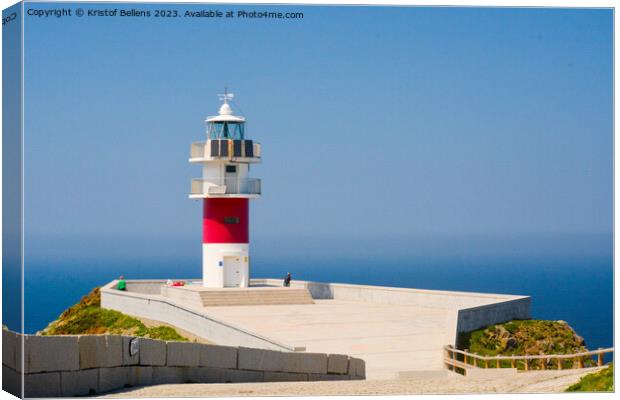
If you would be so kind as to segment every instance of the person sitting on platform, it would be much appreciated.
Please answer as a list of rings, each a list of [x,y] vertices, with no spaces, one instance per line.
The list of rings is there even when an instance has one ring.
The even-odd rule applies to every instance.
[[[284,286],[289,288],[291,280],[292,279],[291,274],[292,273],[288,272],[284,280]]]
[[[118,281],[117,288],[119,290],[125,291],[126,289],[126,282],[124,278],[124,276],[120,276]]]

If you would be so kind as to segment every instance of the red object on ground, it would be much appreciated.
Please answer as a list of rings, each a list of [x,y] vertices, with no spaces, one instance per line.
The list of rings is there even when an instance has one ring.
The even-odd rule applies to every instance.
[[[203,200],[203,243],[249,243],[249,198],[208,198]]]
[[[172,285],[173,286],[184,286],[185,284],[186,283],[179,281],[175,281],[177,282],[173,282]]]

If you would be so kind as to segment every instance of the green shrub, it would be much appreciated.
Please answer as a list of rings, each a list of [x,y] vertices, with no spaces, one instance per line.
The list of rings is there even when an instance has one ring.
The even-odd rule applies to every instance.
[[[469,349],[470,352],[484,356],[494,356],[562,354],[572,354],[587,351],[584,340],[564,321],[529,320],[514,320],[502,324],[498,324],[460,335],[459,340],[459,347]],[[532,360],[529,365],[529,369],[542,369],[543,360]],[[546,369],[558,369],[557,360],[548,359],[545,365]],[[574,360],[563,360],[563,368],[571,368]],[[525,364],[519,360],[515,366],[519,369],[525,369]],[[585,365],[593,365],[593,361],[587,357],[583,359]],[[504,367],[510,366],[510,361],[503,361],[499,364]],[[483,361],[478,361],[478,366],[484,366]],[[492,361],[490,365],[494,366],[496,361]]]
[[[76,304],[63,312],[57,320],[48,325],[40,334],[45,335],[101,334],[122,334],[132,336],[150,337],[154,339],[184,341],[189,340],[177,333],[175,329],[167,326],[146,327],[139,319],[129,316],[118,311],[100,308],[100,293],[99,288],[95,288],[92,292],[85,296]]]

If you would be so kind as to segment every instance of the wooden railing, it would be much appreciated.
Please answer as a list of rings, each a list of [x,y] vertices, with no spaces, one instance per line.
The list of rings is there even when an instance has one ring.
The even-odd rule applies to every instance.
[[[444,346],[444,363],[449,369],[459,372],[458,370],[465,373],[467,368],[515,368],[527,371],[534,369],[544,370],[549,369],[556,369],[560,370],[570,368],[582,368],[594,366],[603,366],[603,360],[604,354],[613,353],[614,349],[609,348],[571,354],[528,355],[518,356],[484,356],[457,349],[450,345]],[[596,362],[592,359],[596,355]]]

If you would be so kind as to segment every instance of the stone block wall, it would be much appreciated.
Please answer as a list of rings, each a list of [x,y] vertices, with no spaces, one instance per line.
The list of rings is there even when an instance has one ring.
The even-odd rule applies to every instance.
[[[18,382],[23,377],[25,397],[66,397],[92,395],[134,386],[174,383],[225,383],[365,379],[365,365],[363,360],[338,354],[300,353],[242,347],[221,346],[186,342],[174,342],[115,335],[83,335],[49,336],[23,335],[3,329],[3,388],[19,397]],[[17,345],[22,338],[24,342],[24,354],[23,375],[20,370],[21,350]]]

